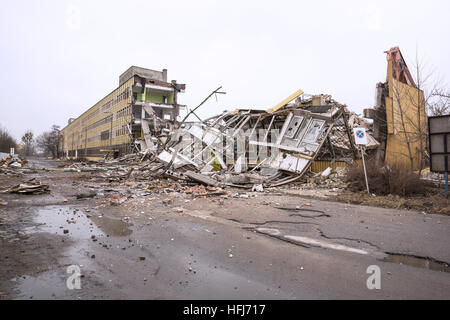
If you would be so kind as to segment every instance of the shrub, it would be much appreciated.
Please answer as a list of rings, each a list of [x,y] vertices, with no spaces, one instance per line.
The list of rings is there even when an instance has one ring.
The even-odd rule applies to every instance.
[[[368,160],[366,164],[367,173],[370,192],[379,195],[385,195],[390,194],[404,196],[416,194],[421,194],[425,192],[425,183],[420,180],[419,174],[412,171],[408,168],[400,164],[396,164],[392,166],[377,166],[374,160]],[[366,190],[365,178],[362,163],[358,162],[353,165],[348,167],[346,181],[350,190],[355,191],[359,191]]]

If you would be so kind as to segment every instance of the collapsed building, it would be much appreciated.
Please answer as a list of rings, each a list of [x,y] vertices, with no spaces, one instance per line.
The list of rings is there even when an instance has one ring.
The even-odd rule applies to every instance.
[[[298,90],[269,110],[241,109],[227,111],[203,120],[196,114],[196,110],[213,95],[222,93],[219,88],[214,91],[196,108],[189,110],[183,120],[177,120],[181,106],[177,102],[177,94],[184,91],[185,85],[167,81],[167,70],[161,72],[132,66],[120,76],[119,87],[62,130],[61,134],[63,154],[68,157],[101,157],[107,154],[136,154],[141,163],[145,158],[150,163],[158,163],[153,169],[166,178],[199,182],[213,187],[221,184],[250,186],[257,183],[267,186],[277,186],[300,180],[307,171],[320,172],[346,166],[355,162],[361,157],[361,151],[386,164],[414,159],[414,165],[419,167],[421,155],[416,153],[422,139],[411,139],[411,133],[426,123],[422,91],[416,87],[398,47],[388,52],[388,66],[387,81],[377,85],[377,105],[372,109],[364,110],[365,119],[348,110],[347,106],[336,101],[328,94],[310,95]],[[352,128],[366,128],[368,142],[363,151],[355,146]],[[198,121],[187,122],[189,115],[194,115]]]
[[[185,89],[185,85],[167,82],[167,71],[160,72],[132,66],[120,76],[119,87],[76,119],[71,121],[60,133],[60,150],[64,156],[71,158],[98,158],[110,154],[120,155],[134,153],[163,164],[165,175],[177,179],[187,179],[182,175],[188,172],[189,178],[210,185],[217,185],[217,181],[206,178],[209,173],[221,171],[232,174],[257,173],[262,176],[255,181],[276,186],[295,181],[302,177],[307,170],[322,171],[329,167],[335,169],[352,163],[358,156],[351,131],[354,126],[365,125],[369,130],[369,124],[327,95],[307,95],[300,89],[269,110],[241,109],[230,111],[202,120],[195,113],[196,109],[190,110],[182,121],[176,120],[182,106],[177,103],[177,94]],[[228,182],[241,184],[252,180],[249,175],[239,178],[233,177]],[[367,148],[377,148],[378,142],[372,138]],[[196,115],[198,121],[186,122],[190,114]],[[217,90],[212,93],[223,93]]]
[[[164,175],[179,180],[192,180],[215,186],[221,181],[230,184],[251,185],[258,182],[267,186],[278,186],[299,180],[309,169],[321,171],[329,167],[334,169],[350,164],[359,157],[352,135],[352,128],[364,125],[369,127],[369,123],[348,110],[346,106],[339,103],[327,95],[305,95],[302,90],[298,90],[269,110],[239,109],[232,111],[226,111],[213,117],[184,126],[184,121],[179,124],[180,130],[175,131],[167,142],[146,150],[144,154],[150,154],[150,160],[162,162],[167,170]],[[380,144],[371,136],[367,149],[375,148]],[[219,181],[210,178],[211,174]],[[223,175],[213,174],[219,172]]]

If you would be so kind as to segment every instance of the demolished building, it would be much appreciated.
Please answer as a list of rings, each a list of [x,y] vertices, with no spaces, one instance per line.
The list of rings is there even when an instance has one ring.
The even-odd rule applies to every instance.
[[[266,185],[277,186],[298,180],[309,170],[322,171],[329,167],[334,169],[350,164],[359,157],[350,131],[355,126],[366,126],[369,130],[369,124],[348,110],[346,106],[337,102],[328,95],[308,95],[299,89],[275,106],[267,110],[241,109],[230,111],[202,120],[194,112],[213,94],[221,93],[218,88],[196,108],[189,111],[183,120],[176,121],[181,107],[177,102],[177,94],[185,89],[185,85],[167,82],[167,71],[160,72],[136,67],[131,67],[119,77],[119,87],[76,119],[71,119],[60,135],[60,152],[68,158],[101,158],[106,154],[124,155],[132,153],[138,154],[139,158],[161,163],[156,167],[164,176],[184,180],[195,180],[204,184],[215,186],[221,183],[233,184],[260,183]],[[189,114],[195,115],[198,121],[186,122]],[[376,148],[378,142],[372,138],[368,148]],[[214,178],[209,177],[218,172],[225,174]]]
[[[205,120],[194,123],[185,128],[180,124],[181,129],[176,131],[167,143],[155,146],[155,149],[147,150],[151,155],[150,159],[164,163],[164,168],[173,168],[178,170],[167,170],[165,175],[174,179],[193,180],[214,186],[221,182],[231,184],[249,184],[260,183],[266,186],[278,186],[299,180],[310,168],[313,163],[321,171],[329,167],[336,169],[350,164],[359,157],[351,131],[353,127],[365,125],[369,128],[369,123],[358,117],[328,95],[307,95],[299,90],[269,110],[248,110],[240,109],[228,111]],[[380,144],[371,136],[368,149],[375,148]],[[210,179],[210,175],[215,176],[218,180]]]
[[[221,92],[219,88],[214,91],[197,107],[188,111],[184,120],[177,119],[181,107],[177,102],[177,94],[185,89],[185,85],[167,82],[167,71],[160,72],[136,67],[131,67],[120,76],[119,88],[75,120],[62,130],[64,155],[71,157],[88,157],[104,155],[104,151],[126,154],[135,153],[141,161],[157,164],[151,169],[163,177],[200,183],[216,187],[220,185],[237,185],[250,187],[256,183],[266,186],[277,186],[300,180],[308,171],[319,172],[346,166],[360,160],[361,152],[355,145],[351,129],[361,127],[366,129],[368,142],[363,151],[383,164],[413,160],[415,167],[420,166],[423,155],[417,153],[423,137],[412,139],[413,133],[426,124],[422,91],[415,85],[399,49],[394,48],[388,51],[388,64],[387,81],[377,85],[377,102],[375,108],[364,110],[365,118],[359,116],[327,94],[310,95],[298,90],[268,110],[243,109],[227,111],[203,120],[194,112],[210,97]],[[194,115],[198,121],[187,122],[189,115]]]
[[[81,157],[93,159],[101,159],[108,153],[117,155],[116,156],[144,150],[155,141],[155,136],[163,136],[172,130],[182,106],[178,104],[178,93],[185,91],[185,84],[179,84],[174,80],[167,82],[167,70],[159,71],[133,66],[119,76],[119,86],[76,119],[69,119],[68,125],[61,130],[59,138],[59,154],[66,157],[74,158]]]

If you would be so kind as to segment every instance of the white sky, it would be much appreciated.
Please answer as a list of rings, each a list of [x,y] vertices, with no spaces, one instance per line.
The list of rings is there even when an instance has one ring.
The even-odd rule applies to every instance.
[[[394,46],[399,46],[411,70],[418,50],[421,60],[444,81],[449,80],[450,74],[450,1],[438,1],[242,1],[84,1],[80,0],[62,1],[16,1],[2,1],[0,17],[0,125],[7,128],[18,140],[27,129],[31,129],[36,135],[56,124],[65,126],[68,118],[78,116],[118,86],[118,76],[132,64],[157,70],[168,69],[168,78],[187,85],[185,93],[180,96],[180,103],[194,107],[214,89],[221,85],[228,95],[220,95],[217,103],[214,98],[198,112],[203,117],[214,115],[226,109],[243,108],[269,108],[299,88],[310,94],[327,93],[359,114],[364,108],[373,106],[376,82],[385,81],[386,63],[384,51]]]

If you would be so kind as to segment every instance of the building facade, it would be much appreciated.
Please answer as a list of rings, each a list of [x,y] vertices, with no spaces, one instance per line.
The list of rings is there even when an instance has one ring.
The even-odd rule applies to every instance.
[[[167,70],[159,71],[132,66],[119,76],[119,86],[76,119],[69,119],[68,125],[60,131],[59,151],[60,155],[71,158],[79,157],[96,159],[104,157],[109,152],[116,156],[149,148],[152,143],[152,137],[162,135],[173,127],[181,107],[177,102],[177,94],[184,91],[185,85],[179,84],[174,80],[167,82]]]

